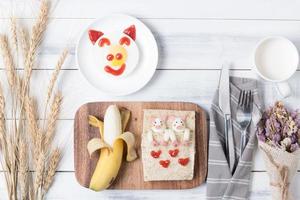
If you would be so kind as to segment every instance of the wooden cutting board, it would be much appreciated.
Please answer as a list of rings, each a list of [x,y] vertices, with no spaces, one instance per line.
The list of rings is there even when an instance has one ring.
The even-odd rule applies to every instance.
[[[131,119],[126,129],[136,135],[136,147],[139,158],[132,162],[128,162],[124,161],[116,179],[109,189],[129,189],[133,190],[146,189],[186,189],[196,187],[203,183],[206,177],[207,171],[207,158],[208,154],[207,150],[208,134],[207,120],[205,111],[197,105],[192,103],[178,102],[95,102],[85,104],[79,108],[75,116],[74,133],[74,150],[75,172],[78,182],[83,186],[88,188],[90,181],[92,175],[99,157],[99,153],[94,153],[90,159],[87,149],[87,144],[89,140],[95,137],[99,137],[99,133],[97,128],[91,127],[88,123],[88,116],[93,115],[102,120],[108,106],[114,104],[127,109],[131,111]],[[143,127],[143,109],[164,109],[179,110],[196,111],[196,145],[194,180],[182,181],[164,181],[144,182],[143,177],[143,171],[142,162],[140,158],[141,154],[141,135]]]

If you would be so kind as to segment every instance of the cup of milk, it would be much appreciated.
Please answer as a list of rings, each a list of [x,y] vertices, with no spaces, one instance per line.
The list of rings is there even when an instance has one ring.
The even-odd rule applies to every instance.
[[[287,97],[291,95],[291,90],[289,85],[286,81],[296,72],[298,65],[299,59],[299,55],[297,49],[293,43],[289,40],[283,37],[268,37],[261,40],[257,45],[255,49],[254,56],[254,65],[258,74],[264,79],[272,82],[276,83],[278,91],[283,97]]]

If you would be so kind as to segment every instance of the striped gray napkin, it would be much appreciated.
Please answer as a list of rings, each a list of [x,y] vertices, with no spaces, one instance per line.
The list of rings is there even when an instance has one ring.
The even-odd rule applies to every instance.
[[[209,150],[208,172],[207,183],[207,199],[222,200],[243,200],[248,199],[249,193],[250,177],[252,166],[252,162],[253,152],[256,142],[255,129],[256,123],[260,120],[262,108],[258,92],[258,88],[256,80],[252,79],[244,78],[230,77],[231,107],[233,130],[235,145],[235,151],[236,157],[239,161],[234,174],[231,174],[225,154],[225,144],[224,119],[223,114],[218,105],[218,89],[214,97],[211,109],[210,118],[210,127]],[[235,114],[237,109],[238,100],[241,90],[252,90],[254,96],[253,97],[254,101],[253,106],[252,121],[248,130],[250,134],[248,132],[248,142],[241,158],[239,158],[240,152],[240,145],[241,129],[238,123],[237,123]]]

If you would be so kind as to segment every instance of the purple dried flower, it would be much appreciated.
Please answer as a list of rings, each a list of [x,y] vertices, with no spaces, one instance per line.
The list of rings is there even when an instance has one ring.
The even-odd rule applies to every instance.
[[[259,140],[277,148],[277,147],[286,151],[292,152],[299,148],[300,140],[300,115],[299,110],[291,111],[287,110],[284,106],[282,102],[276,102],[274,106],[266,110],[263,114],[262,118],[258,124],[256,130],[256,134]]]
[[[282,134],[284,135],[288,135],[289,130],[289,126],[286,124],[285,124],[282,130]]]
[[[281,135],[278,133],[277,133],[273,135],[272,141],[275,143],[279,143],[281,140]]]
[[[291,135],[290,140],[291,138],[291,143],[293,144],[297,142],[298,140],[298,138],[296,134],[295,133]]]
[[[266,136],[262,134],[259,134],[258,137],[259,141],[266,142]]]
[[[296,118],[298,119],[295,119],[295,122],[298,128],[300,129],[300,118]]]
[[[298,148],[299,150],[299,144],[297,143],[293,144],[291,144],[290,148],[290,152],[293,152],[297,150]]]
[[[298,114],[297,109],[296,111],[292,111],[291,114],[291,116],[294,120],[296,118]]]

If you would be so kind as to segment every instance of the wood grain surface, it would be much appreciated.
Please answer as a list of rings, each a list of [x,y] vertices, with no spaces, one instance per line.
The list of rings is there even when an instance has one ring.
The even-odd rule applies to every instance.
[[[196,146],[194,179],[189,181],[162,181],[144,182],[143,177],[143,171],[142,162],[140,158],[132,162],[123,161],[122,165],[117,178],[114,183],[110,188],[111,189],[183,189],[194,188],[204,182],[207,172],[207,141],[208,139],[206,114],[204,110],[194,103],[179,102],[97,102],[85,104],[80,107],[75,116],[74,133],[74,152],[75,172],[77,180],[81,185],[88,188],[90,181],[92,175],[99,157],[99,153],[96,153],[90,158],[86,147],[89,140],[95,137],[99,137],[98,129],[88,125],[88,116],[93,115],[103,120],[104,115],[106,110],[109,105],[114,104],[118,105],[120,108],[123,107],[131,111],[131,119],[126,129],[136,134],[136,147],[139,158],[141,155],[141,150],[140,146],[141,142],[141,137],[143,126],[143,109],[166,109],[179,110],[196,111]]]

